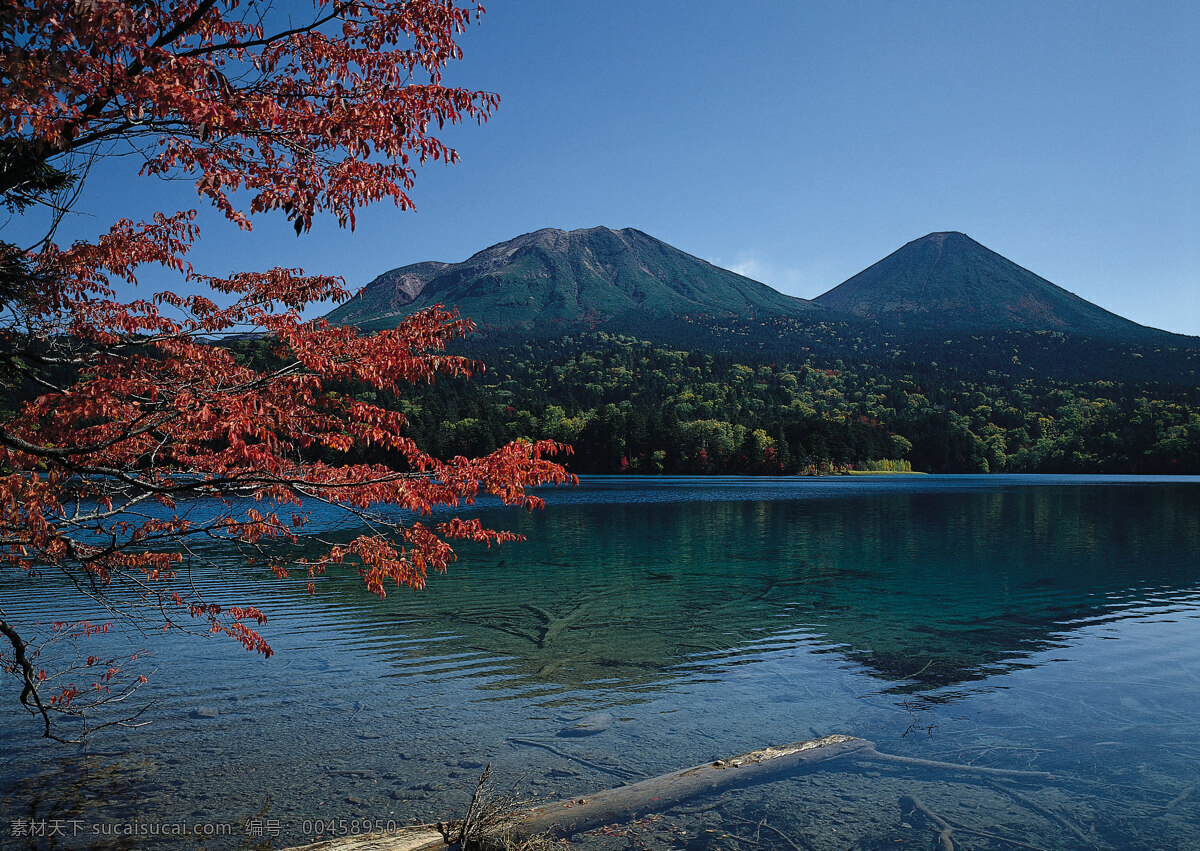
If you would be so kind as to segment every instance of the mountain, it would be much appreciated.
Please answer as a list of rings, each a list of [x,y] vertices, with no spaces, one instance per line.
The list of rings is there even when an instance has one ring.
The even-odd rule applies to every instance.
[[[489,248],[460,263],[426,262],[386,272],[328,318],[370,329],[393,326],[403,314],[433,304],[457,305],[486,331],[459,342],[460,351],[489,365],[479,377],[410,388],[400,399],[380,399],[409,413],[411,437],[437,457],[480,456],[523,436],[549,437],[575,446],[570,468],[577,473],[758,474],[824,473],[848,469],[876,471],[1075,473],[1194,473],[1200,470],[1200,340],[1144,328],[1076,297],[958,233],[935,233],[913,242],[813,302],[792,298],[679,251],[636,230],[591,229],[575,231],[541,230]],[[272,357],[263,340],[230,341],[236,355],[250,360]]]
[[[424,262],[388,271],[369,283],[360,294],[327,316],[335,324],[354,324],[369,330],[393,326],[399,317],[436,304],[453,305],[482,327],[568,331],[595,326],[639,327],[658,318],[702,315],[719,317],[774,316],[798,317],[824,313],[809,301],[788,296],[758,282],[717,267],[634,229],[593,228],[573,231],[542,229],[490,247],[459,263]]]
[[[1175,335],[1142,326],[1107,311],[1055,285],[958,232],[938,232],[917,239],[815,299],[816,303],[831,310],[877,321],[886,328],[949,331],[1058,331],[1077,336],[1127,341]]]

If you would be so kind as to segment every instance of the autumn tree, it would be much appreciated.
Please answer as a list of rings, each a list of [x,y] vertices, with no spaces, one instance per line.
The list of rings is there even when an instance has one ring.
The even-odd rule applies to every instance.
[[[236,0],[28,0],[0,7],[0,195],[12,217],[48,211],[47,234],[35,244],[0,246],[0,377],[14,400],[0,421],[0,552],[8,579],[56,573],[100,602],[137,600],[113,616],[156,619],[158,626],[224,633],[264,656],[272,651],[258,630],[266,616],[250,602],[206,599],[194,589],[181,565],[192,541],[214,538],[263,552],[276,575],[316,575],[334,565],[356,569],[371,592],[383,597],[389,586],[422,587],[430,570],[443,570],[453,558],[452,541],[500,542],[515,537],[470,519],[431,519],[435,507],[468,505],[483,492],[529,508],[540,503],[525,488],[566,478],[551,456],[564,448],[550,441],[518,441],[478,459],[436,460],[406,437],[404,416],[333,390],[357,385],[398,394],[410,383],[470,373],[474,364],[443,352],[447,341],[471,330],[454,312],[432,309],[373,336],[302,317],[306,304],[347,296],[341,280],[282,268],[212,278],[191,267],[186,257],[198,237],[194,211],[158,214],[148,221],[120,220],[96,240],[59,246],[53,237],[60,218],[71,212],[86,171],[105,167],[111,154],[137,152],[143,175],[189,176],[199,193],[239,227],[250,229],[253,215],[278,210],[303,234],[321,213],[352,229],[356,208],[385,199],[406,210],[418,165],[458,158],[434,133],[448,124],[487,118],[499,101],[494,94],[443,85],[442,69],[461,54],[455,38],[484,11],[472,0],[317,0],[301,24],[287,10]],[[36,655],[43,642],[85,637],[103,625],[58,624],[41,634],[0,610],[1,661],[48,737],[60,738],[55,713],[73,714],[125,694],[142,679],[112,660],[81,656],[79,672],[45,671]],[[309,507],[331,506],[370,521],[353,540],[330,541],[307,560],[287,556],[286,545],[308,534]],[[213,340],[255,328],[272,340],[271,365],[255,369]],[[181,291],[128,296],[146,264],[173,270],[186,281]],[[349,463],[365,457],[392,463]]]

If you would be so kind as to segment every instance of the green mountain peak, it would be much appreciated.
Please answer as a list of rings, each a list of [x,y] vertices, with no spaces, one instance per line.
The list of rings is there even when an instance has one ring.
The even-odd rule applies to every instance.
[[[892,254],[815,299],[815,303],[832,310],[878,321],[883,327],[956,331],[1057,331],[1086,337],[1136,339],[1163,333],[1115,315],[1046,280],[984,246],[961,232],[934,232],[910,242]]]
[[[436,304],[453,305],[482,327],[557,329],[565,331],[604,324],[641,323],[656,317],[702,315],[715,316],[810,315],[818,310],[810,302],[785,295],[765,285],[713,265],[632,228],[597,227],[572,231],[544,228],[486,248],[461,263],[426,262],[398,268],[377,277],[360,294],[328,314],[331,322],[375,329],[394,325],[399,317]]]

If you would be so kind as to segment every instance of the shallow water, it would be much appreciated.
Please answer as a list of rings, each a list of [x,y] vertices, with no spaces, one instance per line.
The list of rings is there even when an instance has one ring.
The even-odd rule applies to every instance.
[[[544,512],[480,509],[486,521],[524,532],[527,543],[472,550],[421,594],[399,591],[379,603],[350,578],[325,579],[316,597],[224,557],[226,568],[196,578],[221,587],[226,603],[258,602],[271,618],[265,632],[278,655],[262,661],[226,641],[180,636],[133,636],[131,646],[154,645],[154,676],[138,697],[154,700],[148,728],[102,732],[86,751],[42,742],[7,688],[0,710],[0,833],[5,847],[177,846],[179,840],[148,833],[209,825],[208,848],[280,847],[331,835],[327,822],[433,820],[459,815],[485,763],[524,799],[572,796],[757,748],[837,732],[869,739],[884,753],[979,767],[1049,772],[1051,779],[993,775],[877,761],[834,760],[820,770],[752,788],[637,823],[633,837],[592,834],[583,844],[612,848],[933,847],[945,819],[959,848],[1200,848],[1200,520],[1200,479],[932,476],[781,480],[593,478],[578,488],[549,490]],[[10,619],[87,614],[53,586],[3,579],[0,596]],[[33,838],[11,835],[30,822],[67,835]],[[583,717],[590,735],[561,735]]]

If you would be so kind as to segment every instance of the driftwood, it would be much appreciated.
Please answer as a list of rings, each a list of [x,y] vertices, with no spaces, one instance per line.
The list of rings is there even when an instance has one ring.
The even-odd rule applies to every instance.
[[[417,825],[403,828],[392,834],[381,834],[377,833],[333,839],[284,850],[286,851],[429,851],[446,848],[442,835],[433,825]]]
[[[769,780],[802,767],[871,748],[871,742],[844,735],[833,735],[822,738],[758,750],[570,800],[536,806],[516,820],[514,833],[524,836],[547,834],[564,838],[603,825],[627,822],[650,813],[663,811],[692,798]],[[302,851],[433,851],[447,847],[443,837],[435,825],[421,825],[387,836],[375,834],[341,838],[304,846]]]
[[[521,823],[522,832],[568,836],[607,824],[625,823],[649,813],[663,811],[683,801],[737,787],[761,782],[801,767],[845,755],[871,745],[864,740],[844,735],[834,735],[818,739],[758,750],[734,757],[700,765],[572,800],[536,807]]]
[[[645,815],[666,810],[686,801],[736,788],[775,780],[790,773],[840,757],[908,765],[984,775],[1035,778],[1052,778],[1045,772],[993,769],[879,753],[871,741],[844,735],[832,735],[827,737],[757,750],[569,800],[545,804],[515,815],[510,824],[509,836],[537,836],[568,837],[600,826],[626,823]],[[435,851],[447,846],[436,825],[420,825],[389,836],[371,835],[341,838],[302,847],[304,851]],[[942,848],[951,847],[949,825],[938,823]],[[926,811],[914,798],[915,809]],[[938,817],[929,816],[937,824]]]

